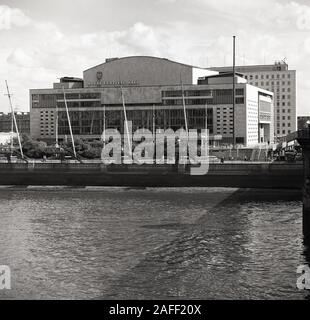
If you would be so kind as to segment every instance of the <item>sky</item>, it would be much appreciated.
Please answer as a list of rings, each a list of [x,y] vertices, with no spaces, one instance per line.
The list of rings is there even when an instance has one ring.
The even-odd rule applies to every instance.
[[[242,0],[65,0],[44,1],[40,0],[0,0],[0,112],[9,112],[9,102],[6,93],[5,80],[7,80],[12,94],[14,108],[18,111],[29,111],[29,88],[51,88],[53,82],[57,82],[59,77],[68,76],[82,77],[83,70],[104,62],[106,58],[136,55],[152,55],[202,67],[223,66],[231,65],[232,57],[232,36],[236,35],[236,64],[272,64],[277,60],[286,59],[290,69],[297,70],[297,115],[310,115],[310,106],[308,102],[310,95],[310,0],[262,0],[258,1]]]

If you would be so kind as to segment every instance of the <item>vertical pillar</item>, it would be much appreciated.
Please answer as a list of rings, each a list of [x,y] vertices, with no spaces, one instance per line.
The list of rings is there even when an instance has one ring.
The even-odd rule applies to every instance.
[[[304,176],[303,195],[303,230],[304,240],[306,244],[310,244],[310,143],[302,145],[303,150],[304,164]]]

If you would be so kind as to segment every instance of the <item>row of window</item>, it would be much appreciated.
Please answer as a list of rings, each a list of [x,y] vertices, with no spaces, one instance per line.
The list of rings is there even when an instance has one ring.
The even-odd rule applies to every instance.
[[[286,127],[286,124],[285,123],[281,123],[282,128],[283,127]],[[287,123],[287,127],[291,127],[291,123]],[[280,127],[280,123],[277,123],[277,127]]]
[[[286,95],[288,96],[284,95],[280,96],[281,95],[278,95],[276,96],[277,100],[280,100],[280,98],[284,100],[287,99],[289,100],[291,97],[290,95]]]
[[[283,135],[291,133],[291,130],[287,130],[287,133],[286,130],[282,130],[282,133]],[[281,134],[280,130],[277,130],[277,134]]]
[[[291,78],[291,74],[290,73],[284,74],[286,73],[282,73],[280,78],[280,74],[270,74],[272,75],[266,74],[261,74],[260,77],[256,74],[257,75],[245,75],[245,78],[248,79],[252,80],[253,78],[258,79],[278,79],[282,78],[283,79],[287,78],[289,79]]]
[[[259,83],[260,82],[256,82],[250,81],[249,83],[253,85],[254,83],[256,87],[257,86],[262,86],[262,87],[271,85],[272,86],[276,86],[274,85],[280,86],[280,82],[278,80],[277,82],[271,81],[272,82],[267,81],[265,82],[263,81]],[[289,85],[290,87],[291,83],[289,80],[287,83],[288,87]],[[282,82],[282,85],[285,86],[286,84],[286,82]]]
[[[65,96],[67,100],[78,99],[100,99],[101,97],[101,93],[66,93]],[[41,102],[50,101],[54,101],[56,97],[57,100],[64,100],[64,95],[62,94],[32,94],[32,101],[43,101]]]
[[[183,96],[211,96],[212,94],[212,90],[185,90],[182,92],[182,90],[171,90],[169,91],[162,91],[162,97],[182,97],[182,93],[185,95]]]
[[[74,134],[101,134],[105,125],[106,128],[116,128],[122,132],[123,132],[123,122],[124,118],[123,111],[119,110],[109,110],[104,113],[101,111],[69,111],[72,129]],[[184,112],[182,108],[178,110],[155,110],[155,127],[158,128],[165,129],[169,128],[178,129],[185,126],[184,119]],[[187,110],[187,118],[189,128],[201,129],[205,128],[205,123],[207,119],[207,126],[211,134],[213,129],[213,109],[208,109],[206,118],[206,108],[201,109],[193,109]],[[133,130],[144,127],[152,130],[154,115],[153,110],[127,110],[127,119],[132,122]],[[60,110],[58,114],[59,134],[68,134],[69,130],[66,112]]]
[[[276,104],[277,107],[282,106],[280,105],[285,106],[291,106],[291,104],[289,100],[288,102],[282,101],[282,103],[278,102]]]
[[[282,116],[282,120],[286,120],[286,116]],[[287,120],[291,120],[291,117],[289,116],[287,116]],[[277,116],[277,120],[280,120],[280,116]]]
[[[282,109],[282,113],[288,112],[286,113],[291,113],[291,110],[289,109]],[[280,109],[277,109],[277,113],[280,113]]]

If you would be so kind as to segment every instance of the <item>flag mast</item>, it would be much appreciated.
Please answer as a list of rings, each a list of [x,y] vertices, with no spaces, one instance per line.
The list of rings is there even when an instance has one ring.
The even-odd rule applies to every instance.
[[[233,36],[233,90],[232,94],[233,102],[233,149],[235,149],[235,40],[236,36]]]

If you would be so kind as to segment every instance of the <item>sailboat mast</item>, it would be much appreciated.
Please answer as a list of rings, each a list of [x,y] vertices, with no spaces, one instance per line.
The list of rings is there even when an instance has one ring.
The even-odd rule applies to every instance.
[[[184,114],[185,126],[187,142],[187,147],[188,149],[189,138],[188,124],[186,110],[185,98],[183,85],[182,78],[180,75],[181,83],[182,96],[183,110]],[[186,150],[186,154],[188,154],[188,150],[187,148]]]
[[[58,106],[56,101],[56,128],[55,133],[56,143],[56,147],[57,147],[59,146],[58,141],[59,140],[58,137]]]
[[[125,120],[126,131],[127,135],[128,143],[129,148],[130,156],[132,156],[132,149],[129,133],[128,123],[127,118],[125,102],[124,97],[122,85],[121,86],[120,84],[121,90],[121,95],[123,107],[124,116]],[[121,84],[121,82],[119,83]]]
[[[152,128],[154,140],[155,142],[155,106],[153,103],[152,121]]]
[[[7,90],[7,94],[9,99],[10,105],[11,110],[14,123],[15,126],[18,139],[18,140],[20,151],[22,158],[24,158],[21,142],[18,128],[17,124],[13,107],[11,99],[11,95],[9,91],[7,80],[5,80]]]
[[[188,124],[186,110],[185,100],[184,91],[182,79],[181,80],[182,99],[183,107],[184,114],[185,126],[187,136],[188,134]]]
[[[103,105],[103,142],[105,145],[106,134],[105,136],[106,124],[106,112],[105,105]]]
[[[12,156],[13,150],[13,146],[14,138],[13,140],[14,127],[14,123],[13,114],[11,114],[11,151],[10,149],[11,153],[11,157]]]
[[[67,116],[69,127],[70,133],[73,149],[74,154],[75,158],[77,157],[76,154],[75,146],[72,130],[70,118],[67,104],[66,97],[65,93],[64,86],[62,86],[64,98],[65,105]]]

